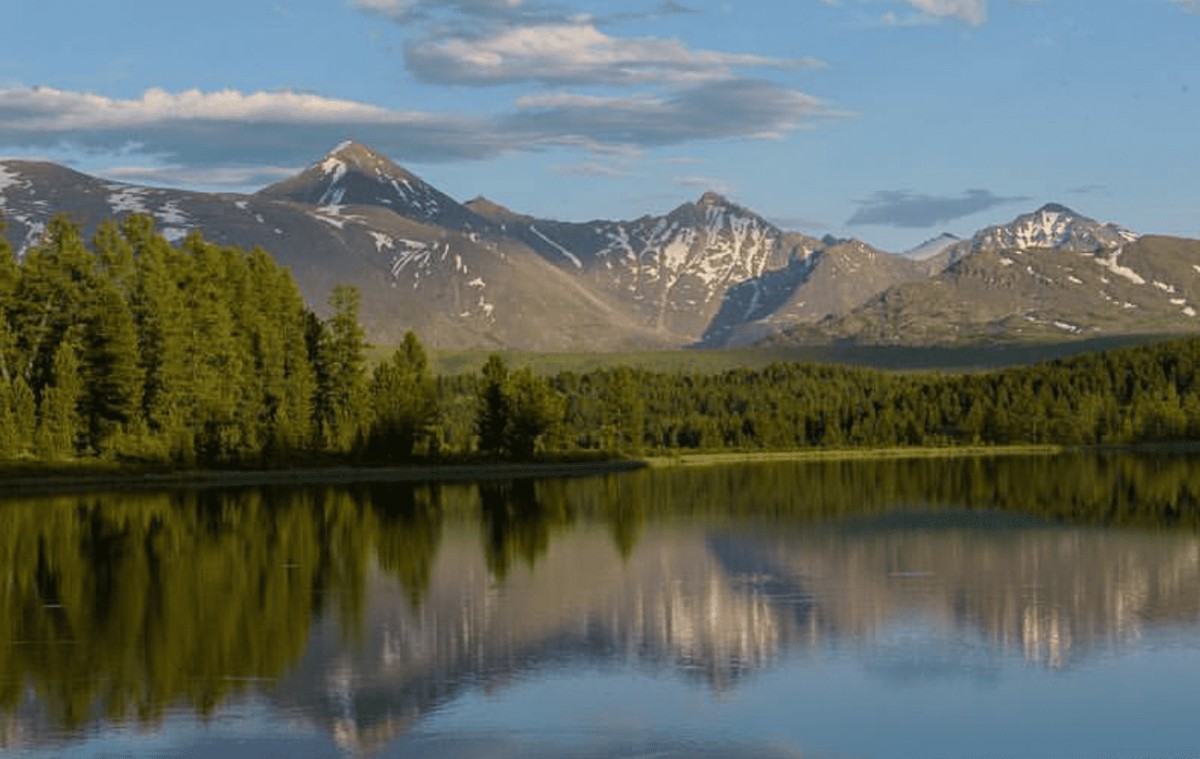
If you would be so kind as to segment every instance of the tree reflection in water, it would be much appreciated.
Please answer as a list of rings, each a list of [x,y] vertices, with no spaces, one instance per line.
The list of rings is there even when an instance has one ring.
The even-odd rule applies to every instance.
[[[975,628],[990,647],[1059,667],[1093,645],[1121,644],[1153,625],[1196,622],[1200,567],[1200,469],[1192,457],[1078,456],[1050,458],[803,463],[650,471],[591,479],[450,485],[370,485],[22,497],[0,501],[0,715],[42,721],[68,733],[98,722],[158,723],[168,710],[184,707],[204,716],[243,693],[263,693],[281,702],[304,701],[307,687],[329,705],[330,661],[338,659],[356,689],[354,719],[393,725],[397,714],[421,715],[471,682],[502,683],[527,664],[555,657],[629,661],[699,673],[712,687],[724,688],[789,649],[839,638],[870,642],[896,617],[917,610],[951,629]],[[1060,529],[1063,525],[1141,528],[1131,531]],[[327,706],[328,721],[347,720],[346,709]],[[373,699],[375,718],[364,718],[360,707]],[[402,604],[391,603],[386,587],[398,587]]]

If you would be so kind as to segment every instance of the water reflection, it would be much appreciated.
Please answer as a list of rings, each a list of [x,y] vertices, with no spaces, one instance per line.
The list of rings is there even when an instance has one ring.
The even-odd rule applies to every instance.
[[[883,679],[905,682],[929,677],[988,676],[1008,659],[1054,670],[1075,667],[1095,651],[1134,647],[1151,631],[1176,628],[1192,632],[1200,616],[1199,478],[1194,460],[1121,457],[752,466],[649,472],[586,480],[431,486],[390,485],[24,498],[0,503],[0,749],[70,739],[90,727],[129,722],[153,727],[181,708],[208,718],[250,697],[320,727],[339,747],[379,750],[467,692],[493,693],[544,672],[583,667],[675,675],[718,694],[792,656],[850,650]]]

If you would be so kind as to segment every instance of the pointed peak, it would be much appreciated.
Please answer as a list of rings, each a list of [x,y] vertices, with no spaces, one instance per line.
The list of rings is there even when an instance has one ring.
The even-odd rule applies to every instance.
[[[498,223],[515,220],[522,220],[532,218],[518,213],[482,195],[480,195],[462,204],[467,208],[482,217]]]
[[[328,173],[334,173],[339,165],[352,167],[362,170],[372,170],[382,167],[392,167],[399,168],[387,157],[366,145],[351,140],[347,140],[337,145],[324,156],[317,164]]]
[[[696,205],[705,206],[731,205],[730,201],[719,193],[711,190],[702,194],[698,200]]]
[[[1067,206],[1057,203],[1051,202],[1043,205],[1034,213],[1045,214],[1057,214],[1073,216],[1079,216],[1079,214]]]

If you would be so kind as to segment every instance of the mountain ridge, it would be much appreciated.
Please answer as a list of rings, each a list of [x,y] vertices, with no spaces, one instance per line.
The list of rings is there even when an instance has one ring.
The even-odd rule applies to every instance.
[[[363,316],[374,341],[395,341],[406,329],[415,329],[434,347],[520,348],[534,350],[621,350],[638,347],[749,345],[762,341],[842,341],[945,344],[968,340],[1082,338],[1141,330],[1173,332],[1189,329],[1200,302],[1200,243],[1178,238],[1141,237],[1115,224],[1099,222],[1054,202],[963,239],[945,233],[904,254],[888,254],[857,240],[823,239],[781,229],[753,211],[712,190],[659,215],[647,214],[632,220],[561,221],[528,215],[481,196],[462,203],[367,146],[346,141],[290,178],[248,194],[194,192],[113,182],[44,162],[0,160],[0,209],[18,254],[36,242],[52,214],[67,212],[89,231],[103,219],[134,213],[150,214],[174,243],[195,228],[217,243],[262,247],[291,269],[306,299],[319,312],[334,283],[356,284],[363,293]]]

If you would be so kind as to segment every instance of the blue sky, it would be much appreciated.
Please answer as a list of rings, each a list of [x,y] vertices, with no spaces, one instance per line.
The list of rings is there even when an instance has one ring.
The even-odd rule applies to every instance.
[[[791,229],[858,237],[892,251],[910,247],[944,230],[964,235],[1053,200],[1140,231],[1200,237],[1200,0],[618,0],[603,3],[527,0],[219,0],[204,2],[46,0],[8,9],[6,43],[0,47],[0,156],[46,158],[124,181],[224,190],[252,190],[312,163],[344,138],[366,142],[461,200],[482,194],[522,212],[573,220],[659,214],[712,188]]]

